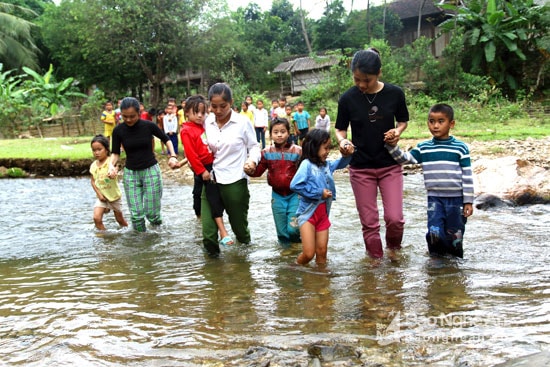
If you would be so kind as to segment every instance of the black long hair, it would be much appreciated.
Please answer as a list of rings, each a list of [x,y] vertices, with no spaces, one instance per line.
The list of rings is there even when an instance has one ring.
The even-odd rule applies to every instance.
[[[132,97],[124,97],[121,102],[120,109],[123,110],[133,107],[138,114],[140,110],[140,107],[139,102],[136,98]]]
[[[230,87],[225,83],[223,83],[219,82],[214,84],[209,88],[208,95],[208,100],[211,101],[213,97],[213,96],[217,95],[221,96],[224,101],[230,103],[232,103],[233,99],[232,91]]]
[[[325,143],[330,140],[330,133],[323,129],[318,129],[314,128],[307,133],[302,144],[302,154],[300,164],[303,160],[307,159],[318,166],[324,166],[327,162],[322,162],[319,157],[319,152],[321,145]]]
[[[208,110],[208,108],[207,101],[205,97],[201,95],[194,95],[189,97],[185,100],[185,104],[184,111],[186,114],[190,111],[193,111],[194,113],[198,113],[201,105],[204,105],[205,109],[205,114],[207,114]]]
[[[94,136],[90,144],[91,145],[96,142],[98,142],[103,145],[107,152],[108,157],[111,154],[109,146],[109,142],[108,138],[101,134],[99,134]]]
[[[269,130],[270,136],[272,135],[272,131],[275,125],[283,125],[287,130],[290,134],[290,126],[289,121],[285,118],[284,118],[277,117],[272,120]]]
[[[359,70],[362,74],[378,75],[382,66],[381,61],[380,54],[378,50],[374,48],[369,48],[366,50],[360,50],[355,53],[353,58],[351,62],[351,71]]]

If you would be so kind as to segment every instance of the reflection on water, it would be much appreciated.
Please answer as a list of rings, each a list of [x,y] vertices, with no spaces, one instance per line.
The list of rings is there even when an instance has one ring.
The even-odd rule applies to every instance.
[[[118,230],[111,214],[104,220],[109,231],[100,235],[94,231],[91,208],[95,199],[88,179],[48,179],[0,180],[3,209],[0,224],[0,364],[36,366],[54,365],[81,366],[163,365],[198,366],[216,362],[242,366],[249,347],[267,347],[280,365],[307,365],[307,346],[312,343],[345,343],[361,350],[365,361],[391,366],[452,366],[466,363],[470,366],[490,366],[515,357],[547,349],[550,342],[549,280],[547,241],[550,233],[550,207],[541,205],[475,213],[465,232],[465,260],[429,259],[423,237],[425,229],[425,198],[420,175],[405,176],[405,209],[407,224],[402,255],[398,261],[373,263],[366,257],[348,178],[338,177],[339,200],[332,206],[328,269],[292,266],[300,246],[285,250],[278,248],[270,206],[270,189],[262,178],[251,183],[251,245],[223,249],[220,259],[211,259],[202,252],[199,223],[192,212],[191,187],[166,183],[163,206],[164,226],[148,233]]]

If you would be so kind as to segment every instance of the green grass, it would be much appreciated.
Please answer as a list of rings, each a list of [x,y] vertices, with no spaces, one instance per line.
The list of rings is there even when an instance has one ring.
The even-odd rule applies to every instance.
[[[550,135],[550,123],[546,122],[542,119],[523,118],[509,120],[503,123],[496,123],[489,120],[485,123],[481,122],[475,122],[464,120],[460,120],[457,116],[455,126],[450,134],[467,141],[477,140],[481,141],[502,140],[516,139],[523,140],[529,137],[537,139]],[[428,130],[426,121],[411,120],[402,138],[419,139],[430,138],[430,134]]]
[[[87,137],[84,136],[80,137],[40,138],[18,139],[0,140],[0,159],[14,158],[31,159],[64,159],[75,160],[88,159],[91,161],[93,157],[90,144],[91,144],[92,136]],[[158,140],[155,145],[155,151],[159,153],[162,152]],[[180,145],[180,151],[182,151],[181,144]]]
[[[457,109],[455,118],[456,122],[455,128],[451,134],[467,142],[475,140],[482,141],[517,139],[523,140],[529,137],[537,139],[546,137],[550,135],[550,122],[547,115],[529,117],[525,114],[520,117],[503,120],[502,115],[494,108],[466,110],[462,108]],[[0,158],[53,159],[68,159],[72,160],[93,159],[90,144],[92,137],[38,138],[22,139],[0,140]],[[431,137],[426,124],[426,114],[425,109],[411,108],[411,119],[408,127],[401,138],[406,139],[426,139]],[[160,145],[155,143],[155,150],[160,153]]]
[[[542,105],[536,105],[530,116],[527,111],[529,107],[516,103],[503,102],[484,105],[466,101],[450,102],[455,112],[455,127],[451,134],[466,141],[476,140],[483,141],[516,139],[521,140],[529,137],[537,139],[550,135],[550,116],[544,111],[548,108]],[[434,101],[426,101],[421,98],[411,100],[409,108],[410,118],[409,125],[402,138],[420,139],[429,138],[430,136],[427,126],[427,118],[429,107]]]
[[[17,158],[40,159],[68,159],[72,160],[89,159],[93,159],[90,144],[92,137],[52,138],[38,138],[20,139],[0,140],[0,158]]]

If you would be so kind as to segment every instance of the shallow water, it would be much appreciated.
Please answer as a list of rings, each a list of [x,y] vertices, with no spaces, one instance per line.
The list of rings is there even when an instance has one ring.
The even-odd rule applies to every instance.
[[[88,178],[58,179],[20,179],[0,180],[2,215],[0,219],[0,363],[7,365],[42,366],[193,366],[254,365],[252,361],[271,360],[271,366],[306,366],[309,360],[306,348],[313,343],[351,345],[362,353],[362,363],[378,363],[388,366],[489,366],[550,347],[550,273],[547,246],[550,233],[550,205],[542,205],[475,212],[465,231],[465,260],[429,259],[423,237],[425,229],[425,201],[421,175],[405,176],[405,210],[407,223],[401,259],[374,263],[366,257],[348,177],[337,177],[338,200],[332,205],[328,269],[292,267],[300,247],[283,250],[277,246],[270,206],[270,189],[263,178],[251,182],[250,226],[253,240],[251,245],[223,248],[220,259],[211,259],[202,251],[200,225],[193,215],[190,186],[166,183],[163,204],[164,226],[144,234],[118,229],[111,213],[104,219],[109,231],[101,234],[93,230],[92,207],[95,197]]]

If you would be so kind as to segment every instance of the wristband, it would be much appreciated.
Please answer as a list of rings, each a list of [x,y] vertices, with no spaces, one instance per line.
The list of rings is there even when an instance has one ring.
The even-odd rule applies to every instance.
[[[175,155],[171,155],[169,159],[174,158],[178,159],[177,158],[177,156]]]

